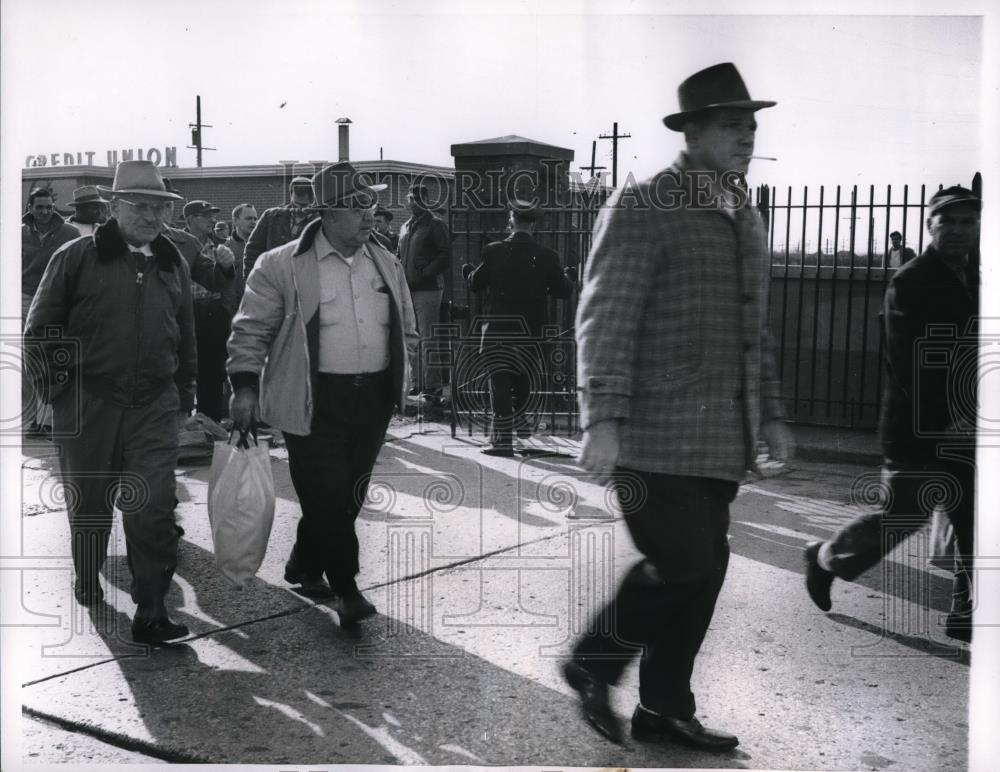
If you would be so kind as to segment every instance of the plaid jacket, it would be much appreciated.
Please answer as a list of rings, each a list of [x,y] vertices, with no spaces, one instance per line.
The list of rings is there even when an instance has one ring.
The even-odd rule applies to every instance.
[[[763,226],[755,210],[748,205],[731,212],[698,202],[697,177],[685,171],[686,157],[683,153],[675,165],[640,183],[626,186],[614,193],[598,217],[577,313],[578,375],[582,427],[607,419],[622,419],[620,466],[651,472],[741,480],[754,463],[760,422],[781,416],[780,389],[767,327],[768,258]]]

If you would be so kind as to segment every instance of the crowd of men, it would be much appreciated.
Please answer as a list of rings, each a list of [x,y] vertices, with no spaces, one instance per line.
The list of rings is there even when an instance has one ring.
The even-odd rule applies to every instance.
[[[411,215],[394,236],[391,213],[378,206],[378,186],[344,161],[291,181],[288,204],[258,213],[252,203],[239,204],[223,228],[213,203],[196,199],[183,204],[184,229],[171,226],[181,195],[148,161],[121,162],[110,188],[79,187],[68,222],[55,213],[50,191],[32,190],[23,225],[22,297],[26,337],[50,348],[53,327],[80,344],[73,359],[54,360],[28,412],[40,424],[49,403],[66,483],[78,602],[93,608],[103,601],[100,573],[106,557],[116,485],[134,484],[133,495],[119,494],[137,611],[131,630],[135,641],[160,644],[188,636],[188,628],[170,619],[164,600],[177,560],[174,481],[178,431],[195,407],[218,421],[228,409],[234,429],[249,433],[264,423],[282,432],[302,514],[284,578],[306,596],[334,599],[343,626],[376,613],[355,582],[360,560],[355,524],[390,419],[416,390],[440,397],[443,378],[417,345],[438,321],[451,253],[447,224],[431,211],[429,190],[417,182],[407,193]],[[630,726],[634,738],[725,751],[738,745],[736,735],[704,727],[697,718],[691,675],[727,572],[729,507],[747,470],[755,467],[759,440],[781,461],[790,457],[794,441],[785,423],[768,324],[769,257],[760,216],[729,185],[746,174],[753,155],[757,112],[777,103],[752,99],[736,68],[727,62],[693,74],[678,87],[680,109],[662,120],[669,130],[683,133],[685,149],[668,169],[609,198],[596,224],[576,315],[582,444],[579,465],[616,492],[640,557],[564,663],[563,676],[578,693],[584,720],[614,743],[623,738],[608,695],[630,661],[639,656],[639,699]],[[881,430],[889,491],[886,506],[805,549],[807,593],[824,612],[830,609],[833,579],[852,579],[879,561],[898,536],[913,533],[935,504],[946,509],[958,539],[955,604],[945,632],[963,640],[971,639],[975,405],[955,414],[949,368],[924,369],[913,355],[930,325],[953,324],[958,347],[977,315],[978,277],[969,256],[978,242],[980,200],[972,191],[953,186],[933,195],[927,213],[931,243],[921,256],[899,250],[883,308],[888,378]],[[510,235],[461,268],[470,289],[486,296],[478,350],[488,361],[494,431],[488,455],[513,456],[515,436],[529,435],[530,375],[540,367],[521,351],[525,338],[537,339],[549,297],[567,298],[576,276],[532,236],[541,211],[529,201],[510,202]],[[927,486],[953,485],[958,493],[942,502],[926,495]],[[665,193],[683,206],[656,206]]]

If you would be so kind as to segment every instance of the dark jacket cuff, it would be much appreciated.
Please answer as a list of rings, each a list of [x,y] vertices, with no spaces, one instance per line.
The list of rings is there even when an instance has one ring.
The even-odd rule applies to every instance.
[[[259,393],[260,387],[260,378],[258,374],[251,372],[236,372],[229,375],[230,382],[234,391],[244,387],[250,387]]]

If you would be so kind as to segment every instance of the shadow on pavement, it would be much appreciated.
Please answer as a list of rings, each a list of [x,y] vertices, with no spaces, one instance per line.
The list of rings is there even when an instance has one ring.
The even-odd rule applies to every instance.
[[[372,483],[389,482],[395,492],[417,497],[428,503],[428,512],[447,511],[462,506],[475,508],[515,522],[520,526],[553,530],[565,527],[569,511],[578,519],[609,520],[608,509],[587,504],[572,483],[583,481],[592,482],[592,477],[575,466],[568,458],[555,463],[553,457],[518,458],[485,464],[477,458],[434,452],[421,445],[397,439],[382,450]],[[368,503],[359,518],[380,521],[388,514],[377,502],[377,495],[370,495]],[[412,458],[420,458],[424,467],[433,465],[434,474],[412,471]]]
[[[971,653],[969,649],[930,639],[926,633],[921,637],[897,633],[844,614],[833,612],[827,614],[827,618],[837,623],[876,635],[879,639],[871,644],[854,648],[854,653],[864,657],[867,649],[873,650],[869,656],[880,656],[873,651],[885,639],[912,649],[921,655],[932,656],[969,666],[971,662]],[[892,656],[901,657],[897,650]]]
[[[851,582],[877,592],[946,613],[951,603],[952,579],[891,560],[885,560]],[[742,502],[738,499],[733,506],[733,524],[730,529],[730,545],[734,554],[803,575],[805,570],[803,555],[806,539],[780,533],[763,534],[760,528],[734,521],[740,519],[739,509]],[[775,506],[754,513],[755,523],[787,529],[802,529],[802,525],[793,513],[784,512]],[[822,532],[811,538],[829,538],[830,532]]]
[[[326,607],[309,605],[256,620],[246,616],[251,603],[272,609],[286,604],[288,592],[262,582],[255,583],[238,605],[231,602],[233,592],[203,578],[214,570],[212,554],[184,540],[179,575],[197,590],[197,615],[175,610],[174,616],[203,635],[175,646],[152,649],[145,655],[124,656],[27,686],[22,693],[26,708],[109,738],[126,738],[133,748],[154,749],[161,758],[223,763],[340,763],[456,765],[460,764],[672,767],[741,766],[745,754],[714,756],[681,748],[633,745],[622,750],[611,745],[583,725],[574,699],[385,617],[375,616],[351,636],[334,623],[335,616]],[[103,638],[128,638],[126,614],[112,612],[114,624],[99,629]],[[107,574],[119,585],[128,578],[121,559]],[[205,632],[205,616],[230,629]],[[553,659],[539,662],[539,670],[558,667]]]

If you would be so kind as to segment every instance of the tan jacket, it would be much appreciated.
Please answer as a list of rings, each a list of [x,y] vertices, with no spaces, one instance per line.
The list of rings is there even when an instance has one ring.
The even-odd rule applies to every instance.
[[[322,221],[316,219],[306,227],[299,239],[261,254],[247,279],[243,298],[233,321],[229,340],[227,369],[234,388],[250,384],[259,388],[262,420],[279,430],[299,435],[310,434],[318,361],[320,285],[318,266],[312,246]],[[409,383],[408,359],[418,340],[412,303],[400,262],[388,251],[370,241],[365,245],[391,294],[390,365],[398,409],[404,405]]]

